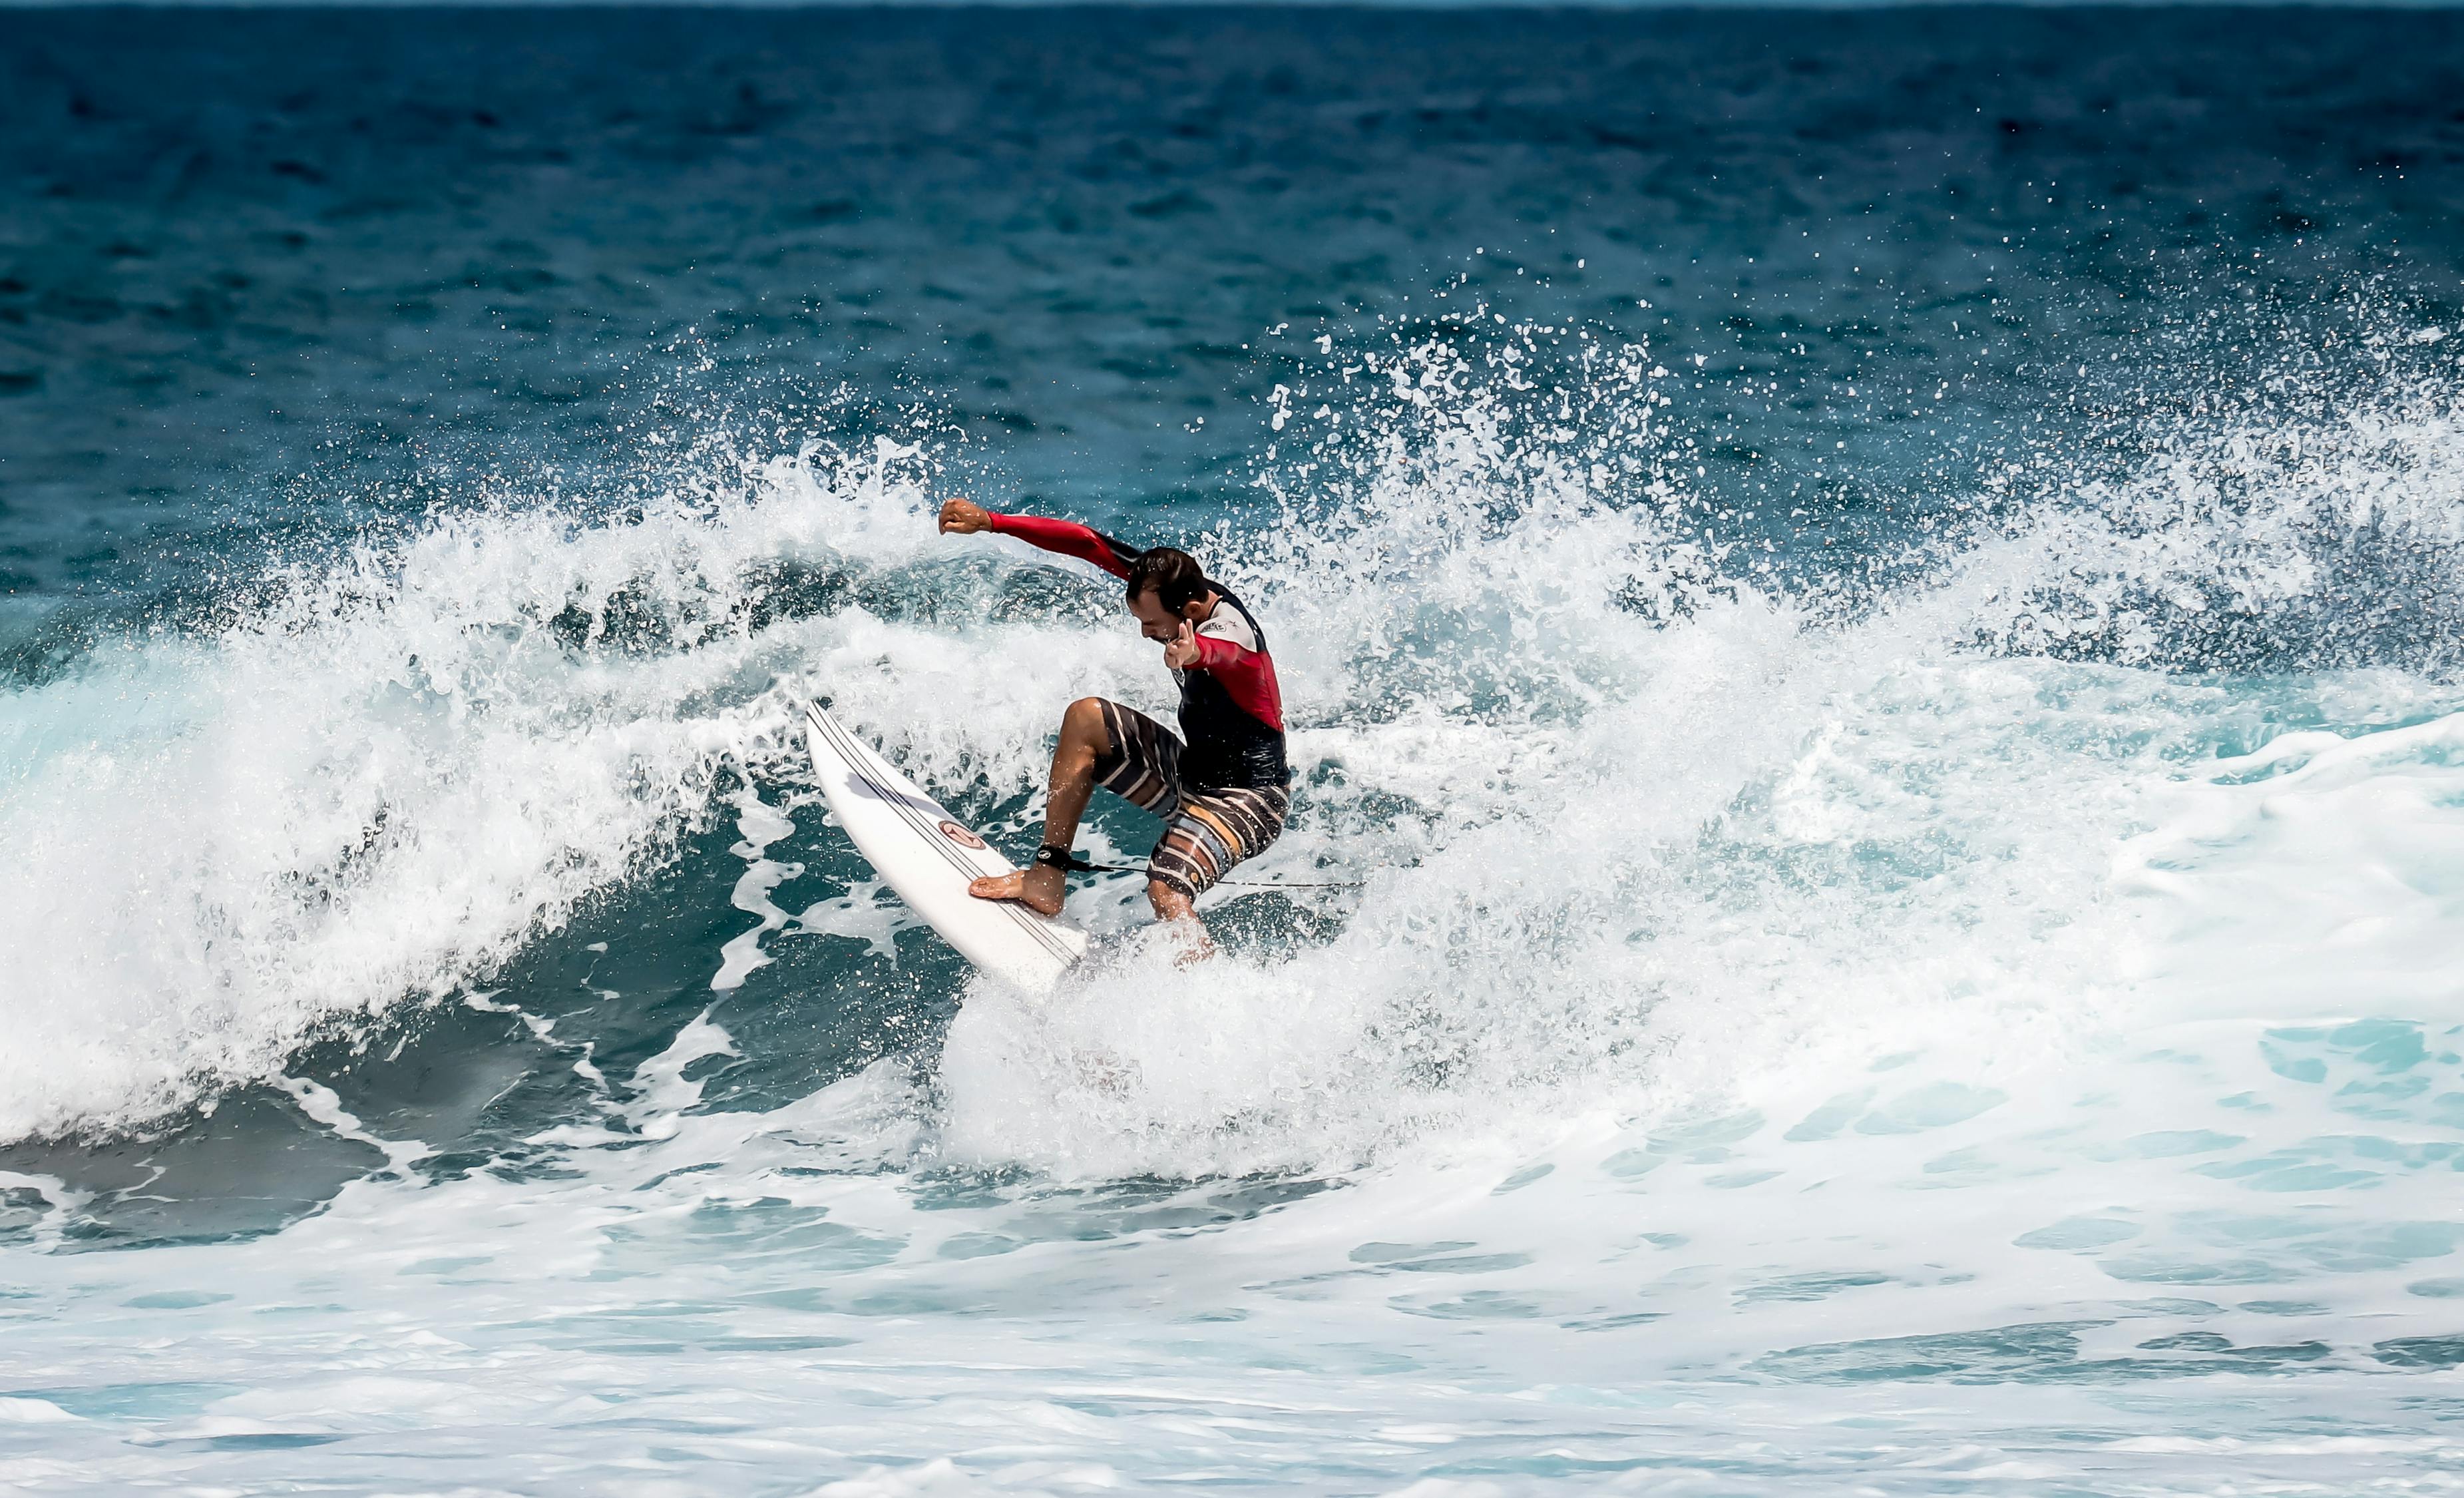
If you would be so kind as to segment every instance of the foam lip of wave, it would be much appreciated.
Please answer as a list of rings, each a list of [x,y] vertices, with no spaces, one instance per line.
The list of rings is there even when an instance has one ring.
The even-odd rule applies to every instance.
[[[268,610],[200,635],[154,636],[93,656],[78,672],[14,693],[5,754],[17,770],[0,822],[12,848],[0,945],[21,956],[0,1068],[0,1137],[143,1123],[220,1086],[275,1075],[287,1054],[311,1035],[364,1024],[406,1002],[434,1002],[561,920],[578,900],[653,863],[703,817],[719,765],[758,761],[781,740],[783,693],[760,687],[780,647],[742,622],[753,587],[781,559],[875,556],[883,529],[913,509],[913,453],[887,445],[860,463],[777,463],[765,479],[773,503],[688,501],[629,525],[578,526],[554,511],[448,516],[396,549],[365,549],[339,566],[276,575]],[[643,652],[605,645],[610,628],[651,609],[679,647]]]

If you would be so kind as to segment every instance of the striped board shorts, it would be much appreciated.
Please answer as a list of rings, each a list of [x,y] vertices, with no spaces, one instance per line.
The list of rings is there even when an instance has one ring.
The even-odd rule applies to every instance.
[[[1106,699],[1099,699],[1111,750],[1096,759],[1095,783],[1166,821],[1165,830],[1150,855],[1149,875],[1193,901],[1237,864],[1264,850],[1281,833],[1290,807],[1287,788],[1192,788],[1181,783],[1177,768],[1183,741],[1147,716]]]

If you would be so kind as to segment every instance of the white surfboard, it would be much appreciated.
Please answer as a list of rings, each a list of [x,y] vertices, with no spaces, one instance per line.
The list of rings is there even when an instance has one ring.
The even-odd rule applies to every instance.
[[[832,814],[889,886],[974,965],[1002,980],[1029,990],[1046,990],[1088,949],[1087,934],[1064,921],[1045,917],[1017,903],[981,901],[968,893],[968,884],[977,877],[1013,871],[1014,866],[902,775],[867,742],[850,733],[817,703],[807,703],[807,744]]]

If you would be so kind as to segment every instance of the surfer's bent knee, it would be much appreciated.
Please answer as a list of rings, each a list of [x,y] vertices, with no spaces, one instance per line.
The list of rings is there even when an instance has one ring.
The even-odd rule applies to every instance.
[[[1064,712],[1064,733],[1072,731],[1089,742],[1100,754],[1111,748],[1103,715],[1104,699],[1089,696],[1073,700]]]

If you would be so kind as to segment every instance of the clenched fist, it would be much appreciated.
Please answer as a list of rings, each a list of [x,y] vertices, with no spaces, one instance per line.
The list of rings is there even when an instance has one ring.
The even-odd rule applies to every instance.
[[[983,507],[962,498],[953,498],[944,502],[938,515],[938,531],[943,534],[973,534],[989,530],[992,517]]]

